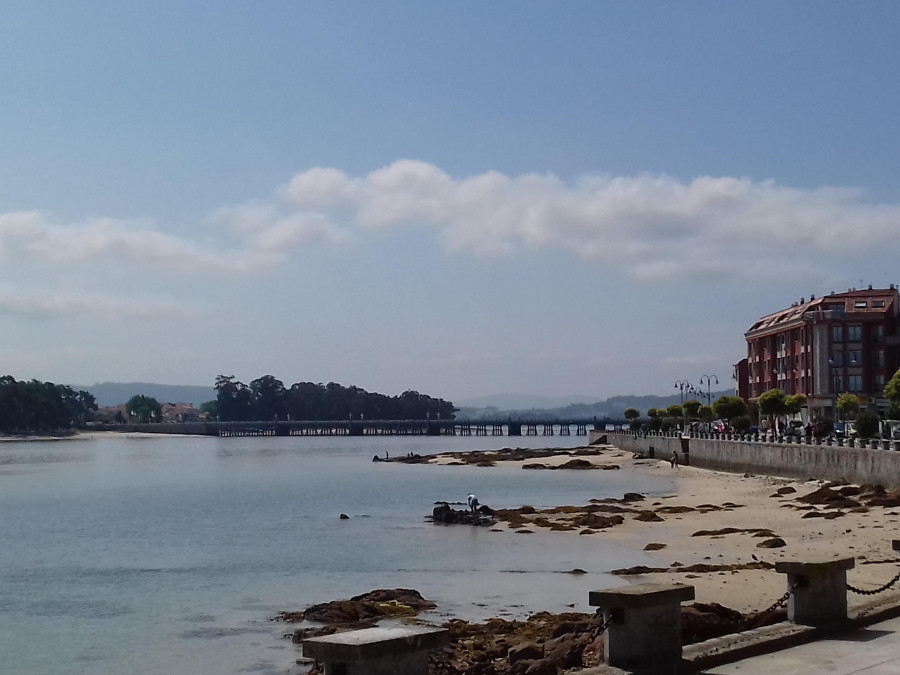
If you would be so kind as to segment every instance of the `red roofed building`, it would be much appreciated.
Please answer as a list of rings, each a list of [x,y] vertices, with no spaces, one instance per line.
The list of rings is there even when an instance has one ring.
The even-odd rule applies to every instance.
[[[755,398],[769,389],[778,388],[788,394],[805,394],[811,415],[836,419],[834,407],[837,394],[849,392],[859,396],[861,409],[883,413],[888,404],[883,395],[884,386],[900,365],[900,294],[893,284],[889,289],[853,289],[819,298],[802,299],[788,308],[760,318],[746,333],[747,357],[735,366],[739,395],[746,399]]]

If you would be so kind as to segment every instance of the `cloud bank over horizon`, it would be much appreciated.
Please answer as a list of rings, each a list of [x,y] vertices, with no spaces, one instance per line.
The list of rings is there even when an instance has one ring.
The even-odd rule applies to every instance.
[[[584,261],[597,261],[633,280],[650,283],[677,282],[686,278],[714,280],[724,276],[758,276],[769,269],[802,274],[824,264],[885,256],[884,242],[900,231],[900,205],[870,202],[864,190],[845,187],[796,188],[747,178],[700,176],[688,182],[666,175],[641,174],[632,176],[585,175],[570,183],[552,174],[505,175],[494,170],[458,179],[428,162],[402,159],[362,176],[353,176],[333,167],[315,167],[297,174],[267,197],[214,210],[202,227],[183,233],[169,231],[153,221],[98,218],[62,224],[40,211],[0,213],[0,263],[22,260],[64,268],[106,265],[179,274],[253,274],[286,264],[293,253],[317,247],[352,245],[377,232],[407,228],[431,230],[438,245],[450,255],[510,257],[555,248]],[[26,313],[26,306],[6,292],[0,313]],[[117,308],[120,300],[95,298],[83,308]],[[34,313],[52,313],[59,303],[44,301]],[[162,299],[148,305],[169,312],[175,302]]]

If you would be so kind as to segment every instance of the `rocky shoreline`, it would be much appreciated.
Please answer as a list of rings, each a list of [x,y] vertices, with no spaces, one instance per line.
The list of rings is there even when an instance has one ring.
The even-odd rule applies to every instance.
[[[897,570],[889,530],[900,524],[900,491],[889,492],[878,486],[729,474],[673,466],[667,461],[650,460],[607,446],[568,449],[511,449],[390,458],[399,463],[426,463],[487,468],[503,463],[519,463],[523,469],[620,469],[663,473],[678,480],[676,494],[653,498],[630,492],[619,498],[593,499],[581,506],[566,505],[543,509],[526,506],[510,509],[480,508],[475,514],[438,501],[429,519],[439,525],[488,526],[492,531],[531,534],[554,531],[612,541],[663,559],[656,565],[639,565],[607,571],[635,582],[686,583],[695,586],[697,601],[681,608],[684,645],[784,620],[784,610],[765,611],[784,591],[785,578],[772,570],[777,560],[855,555],[857,563],[852,584],[876,588]],[[569,669],[597,665],[604,650],[596,614],[536,612],[523,621],[490,618],[482,623],[453,619],[442,624],[450,631],[451,649],[433,656],[429,675],[556,675]],[[278,619],[305,623],[289,636],[297,642],[317,634],[361,627],[383,620],[418,621],[418,614],[429,609],[428,601],[410,589],[392,589],[333,603],[294,614],[284,613]]]
[[[493,618],[483,622],[470,622],[454,618],[440,625],[449,631],[450,648],[430,657],[429,675],[556,675],[569,669],[596,666],[602,664],[603,642],[600,619],[597,614],[571,612],[559,613],[538,612],[521,621]],[[400,619],[411,622],[422,612],[437,606],[413,589],[380,589],[346,600],[337,600],[312,606],[305,611],[280,613],[275,620],[290,624],[301,623],[305,624],[284,636],[297,644],[313,637],[374,626],[381,620]],[[691,644],[743,630],[768,625],[784,620],[784,609],[761,615],[746,615],[718,604],[693,603],[682,608],[682,644]],[[321,664],[306,662],[310,675],[322,675]]]

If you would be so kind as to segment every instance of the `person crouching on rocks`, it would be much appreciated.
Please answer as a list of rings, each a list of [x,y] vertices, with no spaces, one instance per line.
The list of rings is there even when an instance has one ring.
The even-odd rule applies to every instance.
[[[471,512],[473,519],[477,518],[477,513],[479,505],[478,498],[473,494],[469,494],[467,497],[467,504]]]

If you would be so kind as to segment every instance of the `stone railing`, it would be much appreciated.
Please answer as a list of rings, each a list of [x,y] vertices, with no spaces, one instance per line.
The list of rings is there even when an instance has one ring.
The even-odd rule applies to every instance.
[[[609,443],[619,448],[659,459],[669,459],[676,450],[683,464],[704,468],[741,473],[748,472],[799,478],[816,477],[831,480],[845,480],[859,484],[870,483],[892,488],[900,488],[900,442],[883,440],[809,439],[805,437],[775,437],[771,435],[705,433],[683,434],[679,432],[647,433],[604,431]]]

